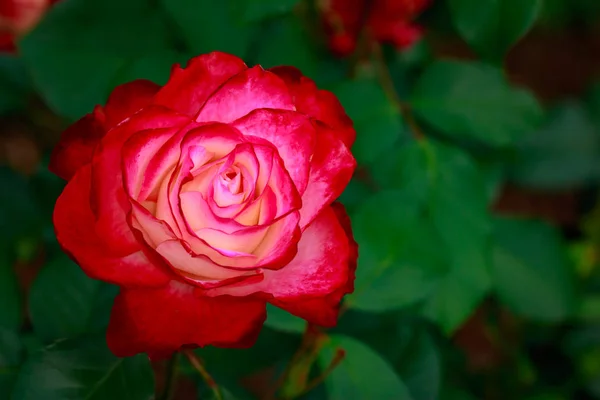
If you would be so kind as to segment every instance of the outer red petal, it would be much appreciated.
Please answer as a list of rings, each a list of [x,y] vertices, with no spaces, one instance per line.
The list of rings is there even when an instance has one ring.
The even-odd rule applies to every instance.
[[[311,79],[304,77],[300,71],[293,67],[284,66],[269,69],[283,79],[292,95],[296,110],[322,122],[328,125],[336,131],[339,137],[349,149],[354,142],[356,135],[351,119],[347,116],[340,102],[334,94],[325,90],[319,90],[316,85]]]
[[[288,299],[282,298],[270,300],[271,303],[285,310],[314,324],[327,327],[332,327],[336,325],[340,306],[343,296],[354,291],[354,284],[358,255],[358,246],[353,237],[350,221],[343,206],[339,203],[334,203],[331,208],[337,217],[340,224],[347,236],[350,247],[350,252],[347,261],[347,278],[344,284],[325,296],[320,297],[292,298]]]
[[[174,67],[170,78],[166,85],[159,91],[154,100],[155,104],[164,106],[194,117],[212,93],[231,77],[247,69],[245,63],[237,57],[222,52],[214,52],[191,59],[184,70],[178,64]]]
[[[122,152],[124,144],[134,133],[151,128],[159,129],[183,126],[189,122],[189,118],[171,111],[162,107],[152,106],[144,109],[110,131],[103,139],[95,151],[92,166],[92,180],[91,201],[92,209],[98,221],[96,227],[98,234],[106,238],[113,248],[121,254],[128,254],[133,248],[137,248],[139,244],[127,222],[126,216],[131,207],[124,189],[122,169]]]
[[[230,79],[209,98],[198,114],[196,120],[200,122],[211,121],[228,123],[240,118],[256,109],[267,108],[286,110],[294,110],[292,99],[284,82],[276,75],[263,69],[259,66],[255,66],[240,73]]]
[[[351,265],[355,256],[355,251],[351,245],[351,241],[332,207],[325,208],[304,232],[298,245],[298,251],[296,256],[288,265],[278,270],[263,270],[264,278],[261,282],[251,285],[232,287],[221,287],[209,292],[209,295],[231,294],[237,296],[245,296],[253,294],[271,296],[283,302],[292,302],[301,301],[312,298],[326,296],[347,285],[352,273]]]
[[[136,80],[119,86],[114,89],[110,96],[105,107],[106,119],[106,126],[107,130],[115,126],[138,111],[152,102],[154,96],[160,88],[160,86],[148,80]]]
[[[344,143],[338,138],[335,131],[317,123],[317,142],[315,148],[315,153],[312,159],[308,186],[302,196],[302,202],[300,226],[303,229],[310,224],[323,208],[330,204],[341,195],[351,178],[356,167],[356,161]]]
[[[106,119],[104,111],[100,107],[96,107],[93,113],[88,114],[72,125],[62,133],[59,143],[55,147],[51,155],[49,167],[50,171],[62,178],[66,180],[70,180],[79,168],[91,162],[94,149],[106,133],[105,124]]]
[[[211,345],[227,348],[246,348],[253,345],[259,333],[266,316],[266,303],[261,300],[223,296],[211,298],[200,296],[193,286],[177,281],[172,281],[168,286],[158,289],[141,289],[123,290],[115,300],[107,335],[108,346],[117,356],[124,357],[144,352],[154,359],[166,358],[183,346],[202,346]]]
[[[16,49],[16,47],[14,41],[14,37],[12,33],[2,32],[0,32],[0,52],[14,53]]]
[[[98,107],[91,113],[85,116],[76,123],[64,131],[59,142],[53,151],[49,167],[52,172],[68,181],[80,167],[91,162],[94,150],[106,132],[151,102],[153,96],[160,87],[152,82],[143,80],[138,80],[116,87],[112,93],[105,108]]]
[[[162,286],[169,282],[170,278],[169,272],[161,267],[152,263],[145,255],[140,247],[128,254],[116,254],[105,236],[99,235],[96,230],[96,221],[90,207],[90,196],[91,170],[89,165],[79,170],[67,185],[56,204],[53,217],[57,239],[63,248],[81,267],[89,276],[116,284],[130,286]],[[117,235],[113,240],[119,240]]]

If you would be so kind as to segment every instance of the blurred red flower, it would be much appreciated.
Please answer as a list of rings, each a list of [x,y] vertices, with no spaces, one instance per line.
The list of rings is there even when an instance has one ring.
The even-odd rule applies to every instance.
[[[352,53],[355,49],[358,37],[364,27],[374,40],[384,43],[391,43],[399,49],[406,49],[421,37],[422,31],[420,27],[413,24],[413,19],[429,5],[430,0],[324,0],[321,5],[324,23],[329,36],[329,45],[332,51],[340,56],[346,56]]]
[[[59,0],[0,0],[0,51],[15,51],[15,40],[20,36],[28,32],[33,29],[43,16],[50,6]]]

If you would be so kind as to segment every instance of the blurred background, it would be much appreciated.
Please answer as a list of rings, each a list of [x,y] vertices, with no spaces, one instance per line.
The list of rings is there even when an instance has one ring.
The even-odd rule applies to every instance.
[[[114,86],[141,77],[164,85],[172,65],[215,49],[239,55],[250,65],[293,65],[339,98],[356,125],[357,140],[353,150],[360,167],[340,200],[348,209],[360,251],[355,293],[346,298],[338,327],[325,333],[326,342],[299,361],[285,382],[277,382],[303,340],[304,322],[280,310],[269,308],[269,318],[256,346],[247,350],[199,349],[198,353],[228,399],[290,399],[529,400],[600,399],[600,4],[599,0],[219,0],[0,0],[0,399],[206,399],[214,395],[184,359],[150,365],[144,356],[118,361],[107,351],[103,337],[116,287],[90,279],[62,253],[54,236],[51,217],[54,203],[65,184],[47,170],[49,155],[64,129],[105,100]],[[328,368],[343,353],[342,361]]]

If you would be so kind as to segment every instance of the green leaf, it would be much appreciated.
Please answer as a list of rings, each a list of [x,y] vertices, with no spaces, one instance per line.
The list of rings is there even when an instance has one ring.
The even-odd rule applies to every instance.
[[[439,399],[441,380],[441,356],[435,342],[422,321],[418,321],[410,317],[403,318],[393,314],[380,315],[379,324],[368,323],[363,316],[357,316],[357,322],[368,326],[367,331],[363,332],[355,332],[353,336],[368,345],[386,359],[395,369],[408,388],[414,400],[435,400]],[[349,330],[342,329],[345,334]]]
[[[448,272],[440,282],[434,293],[427,300],[423,307],[423,314],[437,322],[446,333],[451,333],[461,325],[474,310],[490,288],[489,259],[490,255],[489,242],[491,231],[490,219],[487,209],[488,201],[487,190],[484,179],[471,157],[456,148],[446,146],[432,142],[430,146],[430,188],[428,210],[432,222],[441,240],[429,242],[440,249],[441,254],[449,264]]]
[[[0,166],[0,185],[11,190],[0,191],[0,238],[4,241],[11,243],[19,239],[37,234],[41,227],[41,217],[38,205],[33,193],[30,183],[23,177],[8,168]]]
[[[20,339],[23,346],[28,356],[36,353],[44,348],[44,344],[42,342],[39,337],[36,336],[34,332],[28,332],[21,335]]]
[[[537,129],[543,118],[542,109],[534,97],[527,91],[510,86],[499,69],[483,64],[452,61],[438,61],[427,68],[417,82],[410,103],[415,113],[422,119],[443,133],[458,140],[472,140],[493,146],[504,146],[509,145]]]
[[[502,193],[504,182],[506,179],[506,167],[505,163],[494,161],[485,161],[479,163],[478,167],[484,179],[486,188],[487,197],[489,203],[495,203]]]
[[[358,307],[365,310],[378,311],[395,308],[424,300],[422,313],[442,326],[450,334],[465,321],[485,295],[490,287],[489,266],[490,249],[488,243],[491,232],[488,210],[489,191],[485,178],[472,158],[461,150],[430,140],[424,139],[410,142],[387,153],[373,168],[374,177],[380,186],[396,188],[392,191],[384,191],[365,201],[353,214],[353,227],[360,249],[355,294],[349,297],[350,304],[359,301]],[[436,251],[430,249],[435,245]]]
[[[250,46],[257,30],[257,26],[245,24],[235,18],[234,12],[235,0],[230,0],[203,2],[195,0],[159,0],[174,23],[180,30],[188,49],[194,54],[200,54],[212,51],[221,51],[237,55],[243,58],[247,55]]]
[[[370,79],[361,79],[353,81],[347,81],[335,87],[333,91],[338,97],[350,117],[354,122],[357,133],[356,141],[352,148],[353,153],[359,164],[364,164],[368,165],[375,162],[383,152],[389,149],[401,136],[404,130],[399,111],[386,96],[383,90],[376,80]]]
[[[65,188],[65,181],[50,171],[49,168],[50,155],[46,154],[43,158],[36,171],[30,178],[30,183],[32,194],[36,199],[43,199],[37,206],[38,212],[42,215],[44,228],[55,230],[52,222],[52,217],[56,200]]]
[[[570,396],[564,394],[559,392],[544,392],[544,393],[532,395],[525,398],[524,400],[566,400],[570,399]]]
[[[409,192],[388,190],[380,192],[372,196],[359,206],[352,218],[354,234],[360,249],[354,293],[347,297],[347,304],[351,307],[362,310],[379,312],[396,309],[413,304],[425,298],[433,292],[439,278],[445,271],[444,259],[439,257],[439,253],[431,252],[429,243],[436,240],[436,233],[432,226],[420,217],[419,202],[412,198]]]
[[[103,103],[112,88],[112,83],[117,72],[135,60],[160,52],[171,47],[167,27],[159,10],[153,7],[145,0],[132,0],[125,2],[118,0],[71,0],[60,2],[53,7],[37,28],[20,42],[20,53],[32,74],[35,85],[48,104],[59,114],[75,119],[92,110],[94,105]]]
[[[299,0],[257,0],[253,1],[239,0],[233,0],[233,6],[235,9],[236,13],[240,14],[243,21],[250,22],[259,21],[266,18],[284,14],[291,11],[299,2]]]
[[[441,400],[476,400],[474,396],[467,392],[463,390],[455,388],[447,387],[442,388],[442,393]]]
[[[4,328],[16,331],[20,328],[22,322],[21,301],[17,278],[13,267],[13,263],[6,245],[0,247],[0,328]]]
[[[11,330],[0,327],[0,393],[7,395],[10,393],[16,381],[23,354],[23,349],[17,333]]]
[[[268,68],[285,65],[297,67],[306,77],[314,80],[319,88],[331,87],[346,79],[344,68],[340,68],[339,63],[329,57],[329,50],[318,43],[319,37],[315,37],[314,32],[309,27],[305,26],[304,21],[296,15],[291,14],[273,20],[262,25],[261,37],[266,37],[270,39],[257,41],[248,56],[248,63],[260,65],[264,68]]]
[[[406,384],[414,400],[439,400],[441,381],[441,357],[435,344],[431,336],[425,330],[416,330],[405,327],[399,331],[403,335],[402,340],[406,343],[404,350],[396,363],[400,375]]]
[[[13,399],[26,400],[53,400],[76,399],[99,400],[151,400],[154,395],[154,382],[152,369],[148,357],[143,354],[128,358],[116,358],[106,346],[104,336],[57,342],[31,357],[21,369],[13,395]]]
[[[535,22],[542,5],[542,0],[482,0],[475,2],[468,0],[448,0],[454,24],[461,35],[479,54],[488,59],[496,61],[501,61],[512,46],[525,35]]]
[[[577,312],[577,316],[580,320],[589,322],[600,321],[600,294],[588,294],[583,298],[581,299],[581,303],[578,308]]]
[[[391,149],[375,163],[371,166],[371,170],[374,179],[379,186],[397,189],[410,194],[411,199],[424,203],[428,201],[431,184],[436,178],[438,168],[437,163],[436,151],[431,141],[425,140],[413,140],[399,147],[395,147]]]
[[[13,55],[0,54],[0,115],[22,109],[26,104],[30,94],[29,81],[24,65],[20,59]]]
[[[147,79],[160,85],[164,85],[168,81],[173,65],[178,64],[185,66],[188,60],[193,57],[186,54],[170,50],[166,50],[161,52],[138,58],[130,61],[121,68],[116,75],[114,82],[114,86],[132,81],[136,79]]]
[[[341,196],[338,199],[345,207],[349,214],[353,214],[353,211],[362,203],[364,199],[368,198],[373,193],[369,186],[362,181],[355,178],[353,178],[345,189]]]
[[[267,320],[265,321],[265,325],[279,331],[294,333],[303,334],[306,328],[306,321],[300,318],[295,316],[284,310],[271,304],[267,304]]]
[[[249,400],[253,398],[249,396],[239,396],[231,392],[228,387],[224,387],[223,385],[219,384],[220,394],[221,395],[220,400]],[[199,394],[199,399],[214,400],[219,400],[215,395],[211,388],[206,388],[201,385],[201,390]]]
[[[332,335],[329,342],[319,356],[319,365],[323,371],[334,358],[338,349],[342,349],[344,353],[344,358],[328,377],[325,382],[330,400],[363,399],[379,399],[412,400],[408,389],[390,365],[368,346],[354,339],[340,335]]]
[[[256,62],[266,68],[283,65],[290,65],[300,69],[305,76],[316,79],[318,74],[322,72],[319,67],[322,61],[319,57],[318,50],[312,40],[307,30],[302,24],[299,18],[294,15],[289,15],[284,18],[280,18],[269,23],[266,27],[263,36],[269,37],[269,40],[261,41],[257,50],[252,56]]]
[[[65,256],[53,260],[41,270],[33,284],[29,296],[29,307],[32,324],[37,335],[45,341],[50,342],[57,339],[74,337],[86,332],[100,330],[107,326],[111,306],[117,291],[116,287],[87,277],[82,270]]]
[[[519,145],[518,152],[510,173],[511,180],[525,186],[542,189],[566,189],[592,182],[600,176],[600,138],[599,131],[593,124],[581,104],[574,102],[568,102],[553,110],[547,125],[535,134],[524,139]]]
[[[300,337],[297,335],[275,330],[267,326],[262,329],[257,341],[251,348],[245,349],[226,349],[209,346],[197,350],[198,355],[204,360],[209,371],[215,376],[221,376],[231,378],[237,381],[241,378],[268,368],[281,361],[287,362],[297,350],[300,343]]]
[[[574,311],[575,301],[575,293],[574,282],[565,248],[558,231],[547,224],[538,221],[511,219],[497,219],[495,226],[495,242],[492,267],[494,284],[497,293],[501,301],[516,314],[538,321],[549,322],[557,322],[566,318]]]
[[[437,160],[436,165],[437,169],[432,172],[432,177],[429,207],[433,223],[437,228],[442,238],[442,242],[447,245],[448,256],[458,264],[463,264],[471,268],[479,269],[487,263],[485,253],[486,243],[491,232],[491,228],[487,206],[487,190],[484,179],[473,160],[465,153],[456,148],[438,145],[434,147]]]
[[[592,117],[594,124],[598,127],[600,127],[600,81],[593,83],[586,95],[586,104],[589,110],[590,117]]]

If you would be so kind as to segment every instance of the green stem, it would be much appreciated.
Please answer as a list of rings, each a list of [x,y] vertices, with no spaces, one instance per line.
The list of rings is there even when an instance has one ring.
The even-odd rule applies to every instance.
[[[175,388],[175,384],[177,373],[178,373],[177,364],[179,356],[179,353],[175,353],[169,360],[167,366],[167,374],[166,378],[165,387],[161,395],[156,400],[169,400],[172,398]]]
[[[372,54],[374,58],[378,79],[386,95],[391,102],[401,114],[416,140],[420,140],[426,137],[417,123],[410,109],[410,107],[401,100],[397,93],[389,70],[385,60],[381,46],[377,41],[372,40],[371,45]]]
[[[325,370],[317,377],[308,383],[305,388],[298,396],[299,397],[309,392],[324,382],[327,378],[343,360],[345,357],[345,351],[342,349],[337,349],[333,359]]]
[[[213,393],[215,400],[223,400],[220,390],[217,384],[207,371],[198,357],[193,351],[188,349],[183,351],[183,353],[188,359],[190,363],[200,374],[206,383]]]

